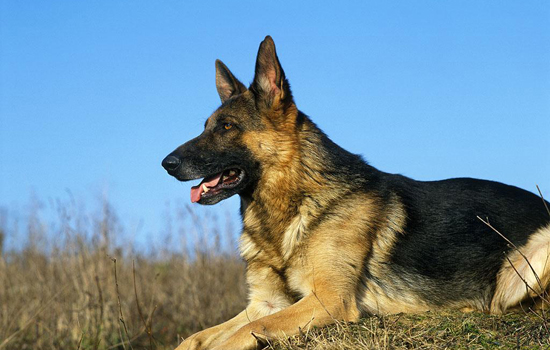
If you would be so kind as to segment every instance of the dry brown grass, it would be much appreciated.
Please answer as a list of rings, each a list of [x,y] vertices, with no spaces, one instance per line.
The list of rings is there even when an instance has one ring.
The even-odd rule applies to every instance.
[[[54,224],[45,225],[37,215],[30,215],[25,223],[27,232],[17,233],[18,240],[26,239],[27,243],[10,252],[3,245],[4,239],[16,234],[5,217],[0,217],[0,349],[173,349],[182,338],[199,330],[226,320],[241,310],[246,304],[246,290],[244,278],[244,265],[238,257],[231,237],[225,237],[214,217],[199,217],[186,207],[176,209],[168,219],[170,235],[182,238],[178,243],[158,237],[158,243],[147,253],[136,252],[123,234],[111,207],[106,202],[95,216],[83,213],[70,203],[56,206],[59,214]],[[356,324],[338,323],[334,326],[311,330],[300,335],[271,344],[271,349],[424,349],[487,349],[494,348],[527,349],[550,348],[549,320],[544,312],[529,312],[500,316],[491,316],[475,313],[455,313],[367,317]]]
[[[399,315],[366,318],[355,324],[339,323],[333,326],[318,329],[272,344],[269,348],[277,350],[312,349],[324,350],[379,349],[530,349],[544,349],[550,347],[549,334],[545,324],[538,316],[530,313],[520,313],[503,316],[493,316],[477,313],[463,313],[462,312],[428,313],[416,315]]]
[[[220,241],[219,232],[201,226],[192,249],[186,249],[185,254],[176,253],[166,247],[160,252],[144,254],[134,252],[131,246],[114,244],[114,236],[119,233],[115,215],[106,203],[102,212],[91,225],[84,225],[78,220],[65,217],[54,232],[45,232],[46,227],[35,217],[31,217],[26,234],[29,240],[23,249],[3,253],[0,257],[0,349],[171,349],[184,337],[205,327],[224,321],[242,310],[246,301],[243,262],[227,247],[222,247],[216,242]]]

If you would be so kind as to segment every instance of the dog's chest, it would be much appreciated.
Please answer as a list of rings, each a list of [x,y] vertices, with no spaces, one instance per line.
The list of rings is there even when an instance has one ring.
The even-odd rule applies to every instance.
[[[302,297],[309,294],[315,290],[314,275],[314,268],[307,263],[307,260],[303,259],[296,259],[296,261],[292,261],[289,265],[285,272],[287,288],[293,294]]]
[[[282,278],[287,290],[296,296],[303,296],[309,294],[313,289],[313,274],[314,268],[308,264],[307,253],[307,232],[308,216],[297,214],[289,220],[286,225],[277,228],[276,232],[270,232],[269,228],[259,224],[261,221],[255,213],[248,213],[244,219],[244,229],[240,241],[241,256],[249,263],[260,263],[273,269]],[[279,237],[275,240],[268,239],[272,237]],[[249,269],[249,274],[254,272]]]

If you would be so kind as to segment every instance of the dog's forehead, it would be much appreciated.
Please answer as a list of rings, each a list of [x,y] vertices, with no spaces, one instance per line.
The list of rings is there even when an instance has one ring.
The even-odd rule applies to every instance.
[[[260,118],[255,106],[254,101],[245,94],[242,94],[226,101],[207,119],[206,124],[214,123],[222,119],[231,119],[227,121],[237,122],[241,124],[247,124],[253,126],[260,122]]]

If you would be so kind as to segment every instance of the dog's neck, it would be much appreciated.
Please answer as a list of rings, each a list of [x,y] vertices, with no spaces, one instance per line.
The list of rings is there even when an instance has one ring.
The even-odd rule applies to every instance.
[[[354,160],[360,158],[336,146],[308,117],[300,113],[301,122],[297,124],[295,137],[280,147],[286,147],[282,153],[281,165],[262,169],[261,179],[251,194],[241,196],[241,210],[244,232],[256,240],[263,242],[282,257],[286,257],[298,241],[308,234],[308,227],[315,217],[322,215],[321,211],[345,196],[351,189],[355,177],[360,177],[365,175],[352,172]]]

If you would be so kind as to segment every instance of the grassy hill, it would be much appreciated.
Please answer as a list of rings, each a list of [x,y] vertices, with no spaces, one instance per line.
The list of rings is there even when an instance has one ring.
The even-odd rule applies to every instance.
[[[30,216],[24,224],[25,232],[16,232],[16,226],[9,224],[10,219],[0,218],[0,349],[172,349],[185,337],[199,330],[226,320],[244,308],[246,301],[244,266],[238,257],[234,246],[228,247],[221,230],[204,224],[210,218],[196,218],[192,212],[184,209],[201,228],[196,230],[193,243],[184,245],[183,253],[174,251],[174,243],[160,240],[160,249],[147,253],[139,252],[120,238],[122,234],[113,210],[106,203],[99,214],[78,214],[70,208],[62,208],[59,218],[54,224],[42,222],[38,216]],[[338,323],[334,326],[310,330],[298,336],[266,345],[273,349],[489,349],[495,348],[526,349],[550,348],[550,334],[548,318],[544,311],[536,313],[527,311],[503,316],[453,312],[364,318],[357,324]],[[26,242],[16,249],[7,249],[1,240],[11,238]],[[175,228],[184,237],[189,236],[189,223]]]
[[[272,349],[332,349],[336,350],[353,349],[534,349],[544,349],[550,347],[550,342],[547,321],[532,313],[519,313],[502,316],[493,316],[477,313],[444,312],[446,313],[428,313],[417,315],[395,315],[383,317],[370,317],[363,319],[358,324],[340,324],[316,330],[272,345]]]

